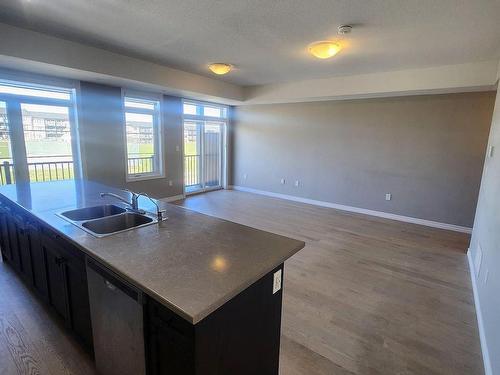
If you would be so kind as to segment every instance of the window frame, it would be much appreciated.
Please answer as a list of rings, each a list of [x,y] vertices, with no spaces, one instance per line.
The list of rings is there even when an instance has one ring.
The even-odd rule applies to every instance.
[[[196,194],[200,192],[204,192],[212,190],[224,189],[228,189],[228,128],[230,125],[230,106],[223,104],[198,100],[183,98],[181,111],[182,115],[182,130],[183,134],[182,145],[182,159],[183,181],[183,187],[184,195]],[[221,155],[222,159],[221,172],[221,183],[220,187],[206,187],[194,192],[187,192],[184,177],[185,166],[184,133],[184,125],[186,121],[202,122],[205,123],[210,121],[223,123],[222,130],[222,144]],[[198,110],[198,108],[206,107],[219,108],[224,111],[224,116],[218,117],[206,116]],[[190,104],[196,106],[198,114],[194,115],[184,113],[184,104]]]
[[[126,182],[132,182],[157,179],[165,178],[164,143],[163,123],[161,114],[162,102],[162,97],[159,95],[140,93],[122,90],[122,107],[123,129],[123,137],[125,156],[125,172]],[[127,128],[126,113],[149,114],[153,116],[153,142],[155,149],[155,159],[153,162],[154,167],[153,172],[134,174],[130,174],[128,168],[129,164],[128,161],[129,157],[128,153]],[[124,106],[127,99],[138,101],[147,102],[155,105],[153,110],[128,107]]]
[[[21,104],[29,104],[68,107],[68,113],[70,125],[71,143],[74,180],[83,178],[85,175],[85,170],[83,161],[79,128],[78,106],[80,98],[80,86],[79,81],[15,71],[7,69],[0,69],[0,84],[15,87],[46,91],[59,92],[69,94],[69,98],[67,99],[6,93],[0,93],[0,100],[12,108],[6,110],[15,115],[20,115]],[[15,169],[15,175],[16,181],[23,182],[29,181],[29,173],[27,164],[27,155],[23,146],[24,151],[20,153],[11,150],[13,162],[18,164],[21,163],[21,166]],[[22,139],[24,143],[24,137],[9,129],[11,137],[11,141],[19,145]],[[14,112],[11,111],[14,105]]]

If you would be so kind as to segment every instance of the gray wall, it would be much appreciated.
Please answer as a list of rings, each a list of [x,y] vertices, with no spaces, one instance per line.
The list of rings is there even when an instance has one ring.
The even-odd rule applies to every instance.
[[[475,276],[481,309],[484,329],[493,374],[500,375],[500,95],[497,95],[489,140],[489,146],[494,146],[494,152],[492,157],[486,156],[480,192],[470,249],[472,258],[477,268],[481,262],[480,270]],[[479,263],[478,246],[481,246],[482,260]]]
[[[81,82],[80,104],[78,108],[80,139],[84,173],[88,179],[119,187],[126,188],[136,191],[143,191],[155,197],[160,198],[183,194],[182,143],[182,100],[176,97],[164,96],[162,104],[162,115],[164,130],[164,138],[165,178],[126,183],[126,160],[121,88],[85,82]],[[173,186],[168,186],[171,179]],[[175,147],[179,145],[179,152]]]
[[[232,184],[279,193],[469,227],[472,226],[481,177],[481,172],[495,96],[494,92],[471,93],[360,100],[245,106],[235,108],[235,127],[232,136],[233,145]],[[385,201],[385,193],[393,193],[392,201]],[[300,180],[300,187],[294,187],[294,180]],[[280,184],[281,177],[286,179],[285,186]]]

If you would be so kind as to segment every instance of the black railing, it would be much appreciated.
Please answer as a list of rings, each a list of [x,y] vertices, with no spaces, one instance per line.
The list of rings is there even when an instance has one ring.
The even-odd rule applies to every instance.
[[[204,158],[205,182],[205,187],[214,187],[220,185],[220,155],[217,153],[213,154],[206,154]],[[185,174],[185,187],[201,186],[201,176],[200,178],[201,170],[200,166],[201,160],[200,155],[185,155],[185,162],[184,166]]]
[[[200,180],[200,155],[185,155],[185,162],[184,166],[185,174],[185,184],[187,187],[191,186],[200,185],[201,181]]]
[[[131,174],[135,174],[150,173],[154,171],[153,164],[154,166],[154,157],[152,156],[147,156],[149,157],[128,158],[128,173]]]
[[[31,182],[42,182],[46,181],[67,180],[74,179],[74,165],[72,160],[66,160],[62,161],[40,162],[28,162],[28,169]]]
[[[38,182],[73,179],[74,177],[74,168],[72,160],[61,160],[59,161],[46,161],[28,162],[28,169],[29,177],[31,182]],[[15,167],[11,160],[7,160],[0,163],[0,185],[6,185],[15,183]]]
[[[61,180],[67,180],[74,179],[74,162],[71,160],[59,160],[55,161],[36,161],[28,162],[28,169],[29,177],[31,182],[41,182]],[[140,173],[148,173],[153,172],[153,156],[148,157],[132,158],[128,158],[129,173],[137,174]],[[15,183],[15,167],[11,159],[0,161],[0,185],[7,185]],[[55,156],[52,158],[65,158],[61,156]]]
[[[14,166],[10,161],[3,161],[0,165],[0,185],[4,185],[11,184],[15,183],[15,179]]]

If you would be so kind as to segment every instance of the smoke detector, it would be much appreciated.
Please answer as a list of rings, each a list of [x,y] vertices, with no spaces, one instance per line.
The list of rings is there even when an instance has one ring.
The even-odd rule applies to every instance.
[[[343,35],[350,33],[352,30],[352,26],[350,25],[340,25],[338,28],[338,34]]]

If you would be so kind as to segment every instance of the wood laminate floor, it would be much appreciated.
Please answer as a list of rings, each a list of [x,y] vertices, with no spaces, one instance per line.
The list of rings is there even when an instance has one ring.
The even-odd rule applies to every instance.
[[[468,235],[349,213],[235,191],[218,191],[190,197],[177,203],[200,212],[304,240],[307,247],[286,262],[285,275],[281,359],[281,375],[352,374],[408,374],[431,375],[435,374],[474,375],[483,373],[476,319],[465,251],[469,240]],[[97,374],[92,361],[5,264],[0,263],[0,374]]]
[[[193,210],[306,241],[306,247],[285,263],[285,274],[280,375],[358,374],[397,375],[417,374],[422,375],[446,374],[453,375],[469,375],[484,374],[466,252],[469,241],[469,235],[351,213],[242,192],[228,190],[192,196],[178,203]]]

